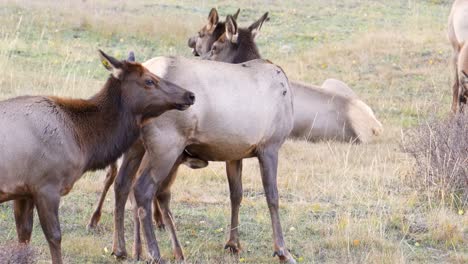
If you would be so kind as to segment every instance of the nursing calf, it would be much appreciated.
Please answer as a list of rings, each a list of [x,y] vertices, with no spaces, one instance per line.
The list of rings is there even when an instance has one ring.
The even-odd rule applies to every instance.
[[[140,133],[140,126],[152,117],[156,117],[168,110],[175,109],[184,110],[194,103],[194,94],[185,90],[174,84],[157,77],[140,64],[117,60],[100,51],[101,60],[106,68],[112,73],[101,90],[95,95],[87,100],[39,96],[23,96],[0,102],[0,191],[0,203],[14,199],[14,212],[19,242],[26,243],[30,242],[33,223],[33,208],[36,206],[42,228],[49,245],[53,264],[61,263],[61,234],[58,213],[60,197],[67,194],[83,173],[103,168],[112,163],[136,141]]]

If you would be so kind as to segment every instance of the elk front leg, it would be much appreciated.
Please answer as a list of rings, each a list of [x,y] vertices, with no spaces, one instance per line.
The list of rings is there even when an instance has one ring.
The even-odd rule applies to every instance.
[[[125,211],[125,205],[130,192],[133,180],[140,165],[143,156],[145,152],[145,150],[141,142],[136,142],[124,156],[122,164],[115,180],[114,187],[115,197],[114,220],[113,252],[112,254],[119,258],[125,258],[127,255],[125,244],[124,219]]]
[[[19,243],[29,243],[30,241],[33,228],[34,210],[34,203],[32,199],[21,199],[19,200],[14,200],[14,212],[17,234]]]
[[[294,259],[286,248],[281,227],[278,209],[279,207],[279,198],[277,186],[278,149],[262,149],[257,154],[259,160],[262,179],[262,181],[271,218],[273,230],[274,250],[275,248],[274,255],[278,256],[282,262],[296,263]]]
[[[162,183],[156,195],[161,210],[161,214],[163,221],[167,227],[170,235],[173,252],[174,256],[177,261],[183,261],[184,257],[181,245],[177,237],[175,224],[170,207],[171,193],[170,189],[177,175],[177,171],[182,161],[182,157],[179,158],[174,165],[171,170],[168,176]]]
[[[48,242],[52,259],[53,264],[62,264],[61,249],[61,233],[58,212],[60,200],[60,193],[52,188],[45,190],[41,191],[38,195],[35,196],[34,201],[36,205],[40,222],[45,236]]]
[[[235,161],[230,161],[226,162],[226,170],[229,184],[231,205],[231,226],[229,239],[225,245],[225,249],[229,248],[232,253],[238,253],[241,248],[239,238],[239,210],[242,199],[243,194],[242,183],[242,160]]]
[[[110,165],[110,169],[106,175],[104,187],[99,200],[98,205],[90,220],[90,221],[87,227],[89,229],[95,229],[100,219],[102,212],[102,208],[105,198],[110,187],[113,183],[117,174],[117,165],[118,164],[114,163]]]
[[[148,248],[148,252],[153,262],[160,263],[164,263],[164,261],[161,257],[155,234],[153,229],[151,209],[154,195],[159,195],[162,190],[161,186],[165,186],[168,181],[170,181],[170,175],[179,164],[184,147],[184,145],[170,145],[164,142],[154,143],[154,148],[147,148],[153,150],[150,152],[146,152],[139,170],[141,172],[134,186],[133,192],[134,191],[136,203],[138,207],[138,213],[146,242]],[[162,207],[163,218],[166,213]],[[160,137],[152,137],[156,138]]]
[[[137,208],[136,213],[138,216],[140,224],[143,228],[144,237],[145,237],[149,253],[153,261],[157,263],[165,263],[161,257],[159,248],[157,243],[155,234],[152,228],[152,219],[151,211],[152,201],[156,192],[156,186],[151,176],[151,168],[148,162],[148,155],[146,154],[143,159],[140,170],[141,172],[137,177],[137,179],[133,188],[133,192],[135,196],[135,200]],[[141,231],[135,229],[135,233],[139,232]]]
[[[158,199],[157,199],[156,195],[153,200],[153,209],[154,211],[153,216],[153,220],[158,229],[163,230],[165,230],[165,225],[164,223],[162,214]]]
[[[136,204],[135,197],[134,193],[132,192],[131,191],[130,198],[132,206],[133,217],[134,231],[134,237],[133,252],[133,256],[136,261],[138,261],[142,259],[142,247],[141,234],[140,230],[141,230],[139,217],[138,212],[138,208]]]

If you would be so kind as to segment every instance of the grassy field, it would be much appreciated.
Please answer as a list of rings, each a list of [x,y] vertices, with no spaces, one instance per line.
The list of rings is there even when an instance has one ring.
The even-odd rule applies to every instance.
[[[287,245],[300,263],[468,263],[468,216],[464,212],[467,205],[437,200],[423,190],[413,188],[409,183],[416,177],[424,177],[413,172],[414,163],[401,149],[401,140],[407,130],[432,115],[447,115],[450,105],[452,68],[448,61],[452,53],[445,34],[450,1],[426,0],[365,1],[305,0],[176,1],[172,0],[148,1],[62,1],[2,0],[0,6],[0,99],[29,94],[43,94],[77,97],[89,97],[100,89],[108,74],[100,64],[96,50],[100,49],[123,59],[129,50],[134,50],[139,62],[160,55],[179,55],[190,57],[192,52],[186,46],[188,37],[196,33],[204,23],[210,7],[217,7],[223,17],[241,8],[239,24],[245,27],[269,10],[271,19],[263,27],[258,42],[261,55],[282,66],[291,79],[319,84],[327,78],[336,78],[347,82],[365,102],[371,106],[384,126],[384,133],[373,143],[366,145],[352,145],[332,142],[312,143],[288,140],[281,151],[278,181],[280,190],[280,212]],[[270,256],[273,252],[270,221],[256,159],[244,162],[243,178],[245,192],[240,215],[241,222],[240,231],[243,250],[238,258],[231,256],[222,249],[229,232],[230,211],[229,192],[223,163],[211,163],[208,168],[200,170],[181,169],[173,189],[173,211],[188,263],[269,263],[278,261]],[[112,218],[113,192],[108,195],[99,231],[89,233],[85,227],[99,196],[105,171],[88,174],[78,181],[70,194],[62,199],[60,210],[63,254],[66,263],[117,263],[112,256]],[[13,243],[16,235],[11,203],[0,204],[0,247]],[[32,244],[38,253],[39,263],[49,263],[49,251],[36,214]],[[168,233],[156,231],[164,258],[172,259]],[[126,228],[127,250],[131,252],[133,226],[129,210],[127,210]]]

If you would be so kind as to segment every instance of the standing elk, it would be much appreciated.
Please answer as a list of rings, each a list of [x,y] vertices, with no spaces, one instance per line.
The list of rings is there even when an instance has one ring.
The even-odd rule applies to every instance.
[[[134,211],[135,223],[135,257],[139,259],[141,252],[139,229],[141,224],[146,240],[150,257],[157,262],[163,262],[153,229],[151,210],[153,198],[157,198],[163,221],[170,234],[174,254],[177,260],[183,260],[184,256],[176,234],[172,214],[169,207],[170,197],[170,187],[176,177],[177,169],[184,160],[186,155],[202,161],[226,161],[229,178],[239,182],[243,158],[257,157],[260,164],[262,179],[272,223],[275,255],[279,256],[280,260],[295,263],[294,259],[286,248],[279,218],[277,180],[278,152],[293,127],[293,96],[286,76],[280,67],[263,60],[256,60],[238,65],[209,61],[193,60],[177,57],[158,57],[143,63],[149,70],[168,80],[184,87],[197,94],[197,104],[184,113],[170,112],[161,115],[157,121],[148,122],[142,129],[142,135],[146,151],[131,151],[135,146],[125,154],[121,168],[115,181],[115,219],[113,254],[119,257],[126,257],[123,219],[125,203],[132,187],[133,176],[137,175],[133,190],[137,207]],[[241,186],[236,182],[231,186]]]
[[[111,73],[102,89],[88,100],[38,96],[23,96],[0,102],[0,162],[0,203],[14,199],[14,213],[18,238],[20,243],[28,243],[31,238],[33,223],[33,208],[36,207],[42,228],[49,245],[53,264],[62,263],[61,252],[61,232],[58,214],[60,197],[69,193],[76,181],[86,172],[104,168],[115,161],[139,138],[141,124],[171,109],[185,110],[194,103],[194,94],[153,74],[139,63],[120,61],[99,51],[103,64]]]
[[[449,17],[448,24],[448,37],[453,49],[453,57],[452,57],[454,68],[454,83],[452,89],[453,89],[452,108],[453,113],[461,112],[468,99],[468,24],[468,0],[456,0],[453,4]]]

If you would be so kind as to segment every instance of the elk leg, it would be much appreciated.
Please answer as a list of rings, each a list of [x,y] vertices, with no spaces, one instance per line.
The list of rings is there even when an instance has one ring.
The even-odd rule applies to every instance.
[[[124,225],[125,205],[131,189],[132,183],[145,152],[145,150],[141,142],[136,142],[124,156],[122,164],[115,180],[114,187],[115,197],[114,220],[113,250],[112,254],[119,258],[125,258],[127,255],[125,244]]]
[[[130,198],[132,205],[133,218],[134,230],[134,238],[133,251],[133,255],[134,259],[138,261],[141,260],[142,256],[142,245],[140,229],[140,223],[138,213],[138,208],[136,204],[135,197],[133,192],[132,193],[131,191]]]
[[[183,151],[183,147],[179,148],[176,146],[166,146],[167,148],[161,149],[165,144],[159,144],[158,149],[152,148],[155,159],[151,158],[151,164],[148,152],[145,154],[139,171],[141,171],[133,189],[135,196],[136,203],[138,207],[138,213],[141,224],[148,249],[148,252],[153,261],[157,263],[164,263],[164,261],[161,257],[155,234],[153,229],[151,209],[154,195],[158,195],[161,190],[160,186],[168,179],[174,166],[178,165]]]
[[[242,182],[242,160],[235,161],[230,161],[226,162],[226,170],[229,184],[231,205],[231,223],[230,236],[225,246],[225,250],[229,248],[232,253],[237,253],[240,251],[239,232],[238,230],[239,226],[239,210],[241,202],[243,197]]]
[[[277,255],[282,262],[296,263],[294,259],[286,248],[281,227],[278,209],[279,207],[279,199],[277,185],[278,149],[263,149],[258,152],[257,156],[259,160],[262,179],[262,181],[271,218],[273,230],[274,250],[274,256]]]
[[[158,229],[163,230],[165,230],[165,226],[161,210],[157,197],[154,197],[153,202],[153,209],[154,211],[153,216],[153,220]]]
[[[19,243],[29,243],[30,241],[33,228],[34,210],[34,203],[32,199],[20,199],[18,200],[14,200],[14,212],[16,227]]]
[[[153,260],[157,263],[164,263],[161,257],[155,234],[152,228],[151,216],[152,204],[151,202],[154,197],[156,191],[156,187],[154,182],[151,177],[151,168],[148,163],[148,154],[145,154],[141,165],[143,168],[137,179],[135,183],[133,192],[134,192],[137,209],[137,213],[141,226],[142,226],[148,249],[148,252]],[[137,229],[136,232],[140,232]]]
[[[98,205],[90,220],[90,221],[87,227],[89,229],[95,229],[100,219],[102,211],[102,208],[105,198],[110,187],[113,183],[117,174],[117,165],[118,164],[114,163],[110,165],[110,169],[106,175],[104,187],[99,200]]]
[[[170,188],[176,177],[178,168],[181,163],[181,158],[179,158],[174,165],[165,181],[161,185],[158,191],[157,195],[157,199],[159,203],[161,210],[163,221],[167,226],[170,234],[171,242],[174,256],[177,261],[183,261],[184,257],[181,245],[177,237],[175,224],[170,207],[171,193]]]
[[[61,233],[58,212],[60,200],[60,195],[57,191],[49,189],[40,193],[35,199],[34,202],[36,205],[40,222],[44,233],[49,245],[51,255],[53,264],[62,264],[61,251]]]
[[[452,87],[452,95],[453,93],[452,100],[452,111],[455,115],[460,109],[457,107],[460,107],[460,97],[459,88],[458,69],[457,63],[458,57],[458,52],[454,52],[453,55],[454,75],[454,83]]]
[[[206,161],[195,158],[188,155],[184,152],[184,153],[181,160],[181,164],[183,164],[193,169],[199,169],[204,168],[208,166],[208,162]],[[155,224],[160,230],[165,230],[165,226],[162,215],[161,210],[157,197],[156,196],[154,200],[153,198],[153,208],[154,212],[153,217]]]

